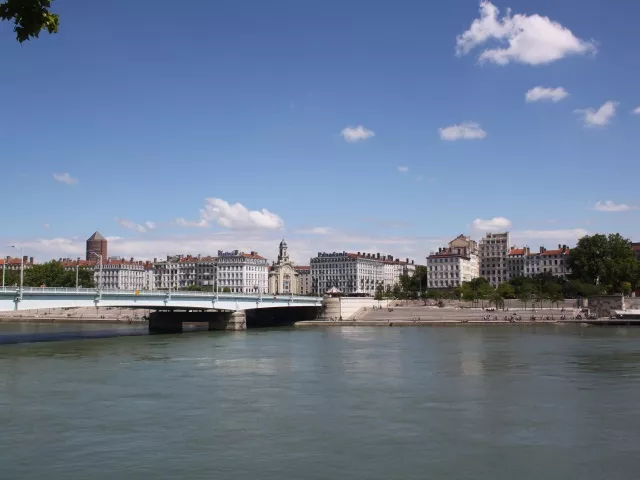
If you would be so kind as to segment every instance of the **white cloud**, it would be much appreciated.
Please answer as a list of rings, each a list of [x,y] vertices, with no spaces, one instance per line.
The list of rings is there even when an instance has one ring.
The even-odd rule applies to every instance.
[[[153,230],[157,228],[157,224],[155,222],[147,221],[144,224],[145,227],[149,230]]]
[[[441,139],[448,141],[453,141],[463,139],[469,140],[476,139],[483,139],[487,136],[486,132],[482,129],[478,123],[472,122],[466,122],[464,123],[450,126],[438,129]]]
[[[565,243],[570,246],[575,244],[582,237],[589,234],[587,230],[580,228],[572,229],[544,230],[534,230],[514,231],[511,236],[513,243],[520,245],[531,245],[537,242],[550,248],[554,248],[558,243]]]
[[[547,87],[537,86],[526,92],[525,96],[526,102],[533,102],[542,101],[546,100],[554,102],[558,102],[566,98],[569,94],[564,88],[560,87],[553,88]]]
[[[586,127],[602,126],[607,125],[615,115],[617,107],[620,103],[613,101],[607,101],[597,110],[590,108],[576,110],[575,112],[583,116],[583,120]]]
[[[473,230],[482,231],[503,231],[507,230],[511,227],[512,223],[511,221],[504,217],[495,217],[488,220],[478,218],[473,221],[471,226]]]
[[[582,40],[574,35],[570,30],[559,23],[538,14],[527,15],[519,14],[512,15],[509,8],[503,17],[499,17],[499,9],[489,1],[483,0],[480,4],[480,17],[474,20],[469,29],[456,37],[456,54],[460,56],[468,54],[471,50],[492,40],[507,44],[502,48],[490,48],[483,51],[478,58],[480,62],[491,62],[501,65],[505,65],[513,61],[531,65],[547,64],[561,59],[569,55],[595,53],[596,49],[595,42]]]
[[[295,233],[306,235],[330,235],[335,233],[334,229],[330,227],[314,227],[312,228],[299,230]]]
[[[640,114],[640,106],[639,106],[635,108],[632,112],[634,114]]]
[[[117,217],[115,219],[119,225],[120,224],[123,228],[134,230],[139,233],[144,233],[148,230],[147,229],[144,225],[138,224],[130,220]]]
[[[215,221],[219,226],[234,230],[261,229],[271,230],[276,229],[282,229],[284,226],[284,221],[277,215],[265,209],[252,211],[248,210],[244,205],[237,203],[232,205],[222,199],[214,198],[208,198],[205,206],[201,213],[201,220],[208,222]]]
[[[195,228],[206,228],[210,227],[209,223],[205,220],[201,219],[202,220],[194,220],[196,221],[187,220],[184,218],[178,218],[173,222],[178,226],[182,227]]]
[[[347,127],[342,130],[341,134],[346,141],[352,143],[368,139],[376,135],[375,133],[361,125],[355,127]]]
[[[617,204],[610,200],[602,202],[596,202],[595,207],[594,205],[594,210],[602,212],[622,212],[639,209],[637,208],[639,207],[625,204]]]
[[[53,177],[57,182],[64,183],[69,185],[73,185],[77,184],[79,180],[77,178],[73,177],[68,173],[65,172],[60,174],[56,173],[53,174]]]
[[[409,167],[405,166],[399,166],[398,165],[397,170],[402,173],[407,173],[409,171]]]
[[[282,231],[228,231],[214,232],[199,231],[195,234],[159,236],[107,237],[110,255],[145,260],[162,259],[168,255],[185,254],[216,255],[218,250],[228,251],[237,249],[247,252],[254,250],[270,260],[277,258],[278,246],[282,238]],[[392,236],[383,232],[379,236],[335,231],[330,234],[311,236],[297,232],[285,235],[289,248],[289,253],[294,261],[301,265],[309,265],[309,258],[316,256],[318,252],[349,251],[387,254],[402,258],[408,257],[418,264],[424,264],[426,255],[451,239],[444,238]],[[85,236],[80,237],[64,238],[7,239],[0,241],[0,254],[4,253],[1,246],[17,241],[25,250],[25,255],[35,256],[37,261],[46,261],[53,258],[84,256],[85,246]],[[11,253],[7,247],[6,255]]]

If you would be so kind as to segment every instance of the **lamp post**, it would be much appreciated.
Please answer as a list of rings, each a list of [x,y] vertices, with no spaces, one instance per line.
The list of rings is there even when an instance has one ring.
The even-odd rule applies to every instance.
[[[102,255],[92,251],[91,254],[97,256],[99,259],[99,280],[98,289],[102,291],[103,283],[103,257]]]
[[[14,248],[20,252],[21,263],[20,276],[20,300],[24,299],[23,298],[23,291],[24,269],[24,260],[23,249],[20,247],[15,245],[11,245],[12,248]],[[3,278],[4,280],[4,275]]]
[[[2,286],[4,289],[5,285],[5,275],[6,263],[6,259],[3,260],[2,278]]]

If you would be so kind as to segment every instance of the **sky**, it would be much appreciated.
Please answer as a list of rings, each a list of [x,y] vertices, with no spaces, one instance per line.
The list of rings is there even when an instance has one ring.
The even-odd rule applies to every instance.
[[[186,2],[189,6],[163,0],[53,1],[53,11],[60,14],[60,33],[18,44],[9,23],[0,24],[0,50],[3,60],[0,126],[3,179],[0,214],[0,255],[17,255],[8,245],[17,244],[37,260],[83,256],[86,238],[97,230],[110,240],[109,254],[150,260],[172,254],[216,254],[219,249],[255,250],[274,260],[280,238],[286,238],[292,258],[303,265],[320,251],[380,252],[424,264],[426,255],[462,233],[479,239],[488,231],[511,231],[514,246],[570,245],[586,234],[616,232],[640,240],[637,155],[640,145],[640,58],[637,53],[636,20],[640,14],[640,3],[599,0],[513,0],[428,2],[421,0],[307,0]]]

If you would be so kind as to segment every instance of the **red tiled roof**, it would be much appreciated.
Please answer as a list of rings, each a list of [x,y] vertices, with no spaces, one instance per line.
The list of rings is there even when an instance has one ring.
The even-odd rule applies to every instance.
[[[7,259],[0,259],[0,265],[20,265],[21,263],[21,258],[15,258],[9,257],[7,261]],[[25,265],[30,263],[28,261],[24,261]]]
[[[525,252],[524,248],[520,249],[511,249],[511,252],[510,250],[509,255],[523,255]]]
[[[294,270],[310,270],[310,266],[298,266],[294,268],[296,269]]]
[[[251,254],[243,253],[242,255],[246,258],[261,259],[265,259],[265,257],[263,257],[256,253],[255,254]]]
[[[567,254],[567,256],[570,252],[569,248],[564,250],[560,249],[556,249],[558,250],[548,250],[540,254],[544,256],[549,256]]]

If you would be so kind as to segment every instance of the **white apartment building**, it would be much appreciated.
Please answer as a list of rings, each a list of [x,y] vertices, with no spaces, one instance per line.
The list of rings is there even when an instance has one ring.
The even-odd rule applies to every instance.
[[[508,280],[508,271],[507,260],[510,250],[510,235],[508,231],[503,233],[487,233],[483,239],[481,239],[479,247],[480,265],[480,275],[486,278],[494,287]]]
[[[186,288],[192,285],[197,285],[196,264],[199,258],[189,255],[166,256],[166,261],[158,261],[154,259],[154,281],[156,289],[165,290],[176,290]]]
[[[507,277],[506,281],[516,278],[524,276],[526,266],[532,258],[529,247],[525,247],[523,248],[511,248],[507,257]]]
[[[310,266],[312,281],[312,293],[318,295],[323,295],[334,286],[344,294],[360,294],[374,296],[378,287],[383,288],[384,284],[384,263],[370,254],[339,252],[325,253],[319,252],[317,257],[311,259]]]
[[[170,290],[183,289],[193,286],[210,287],[212,291],[229,291],[237,293],[267,292],[268,261],[253,251],[249,254],[235,250],[230,252],[219,251],[217,257],[184,255],[168,256],[166,260],[159,262],[154,258],[155,282],[156,289]]]
[[[570,249],[565,245],[558,245],[558,250],[548,250],[541,246],[538,253],[531,253],[528,247],[517,249],[511,249],[507,258],[508,272],[508,280],[519,277],[532,277],[542,274],[550,274],[557,277],[566,278],[570,273],[569,259]]]
[[[144,263],[139,261],[114,259],[110,259],[101,266],[97,263],[94,267],[94,283],[98,288],[107,289],[144,290],[147,278]]]
[[[547,250],[542,247],[542,251],[539,255],[540,259],[540,265],[541,273],[546,274],[550,274],[555,277],[563,278],[567,278],[571,271],[569,263],[570,251],[567,245],[558,245],[558,250]]]
[[[436,252],[431,253],[427,259],[427,288],[431,289],[460,287],[462,283],[470,281],[479,276],[479,261],[478,256],[477,243],[469,237],[461,235],[450,242],[446,248],[441,248]]]
[[[413,261],[409,261],[408,258],[403,261],[390,255],[381,258],[383,265],[383,269],[384,289],[388,291],[392,289],[395,285],[399,283],[402,276],[407,275],[411,277],[415,274],[416,266]]]
[[[268,263],[266,259],[253,250],[248,254],[237,250],[229,252],[219,251],[217,261],[218,270],[217,279],[220,291],[227,289],[236,293],[264,293],[268,292]]]

